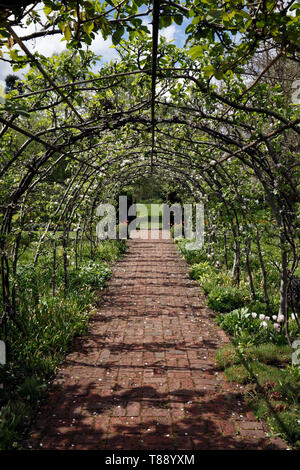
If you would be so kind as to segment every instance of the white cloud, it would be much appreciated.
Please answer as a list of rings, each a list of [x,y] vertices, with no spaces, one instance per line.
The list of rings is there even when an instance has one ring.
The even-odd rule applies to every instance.
[[[31,44],[30,44],[28,48],[29,48],[31,52],[38,52],[43,55],[47,57],[51,57],[54,53],[58,53],[58,54],[65,50],[66,50],[66,41],[61,41],[61,40],[63,36],[61,35],[55,35],[51,37],[39,38],[38,38]]]
[[[51,57],[54,53],[58,54],[66,50],[66,41],[62,41],[63,35],[59,34],[51,36],[42,37],[31,40],[25,42],[27,48],[33,53],[38,52],[46,57]],[[101,63],[109,62],[110,60],[118,58],[118,52],[113,48],[111,48],[112,43],[110,38],[105,41],[99,32],[89,48],[97,55],[102,55]],[[12,73],[20,76],[24,75],[28,72],[29,67],[22,69],[15,73],[9,63],[0,60],[0,80],[4,80],[7,75]],[[40,30],[40,27],[34,24],[30,24],[29,26],[20,27],[20,26],[14,28],[17,35],[21,37],[29,35]],[[44,23],[45,17],[43,12],[39,12]],[[20,50],[19,46],[15,46],[15,48]],[[7,53],[5,58],[8,58]],[[5,55],[5,49],[3,51]]]
[[[9,74],[12,73],[13,73],[9,63],[8,63],[1,61],[0,64],[0,81],[4,82],[5,77]]]
[[[159,32],[159,38],[162,36],[166,38],[168,42],[169,41],[172,41],[176,39],[176,36],[178,33],[177,29],[175,24],[174,23],[169,26],[165,28],[162,28]],[[151,19],[147,18],[145,18],[142,20],[142,24],[148,28],[151,34],[152,31],[152,28]]]
[[[56,34],[56,35],[37,38],[29,41],[26,41],[26,45],[31,52],[38,52],[47,57],[51,57],[53,53],[60,53],[66,49],[66,42],[60,40],[64,37],[60,34]],[[25,27],[15,27],[14,29],[17,35],[21,37],[26,36],[32,34],[41,30],[41,26],[32,23]],[[40,16],[43,23],[46,22],[46,18],[43,12],[44,11],[40,11]]]
[[[166,41],[171,41],[175,40],[176,32],[177,34],[176,27],[174,24],[171,24],[171,25],[165,28],[163,28],[159,34],[159,37],[163,36],[164,37],[168,40]]]
[[[105,41],[100,33],[99,33],[93,41],[91,46],[90,47],[91,51],[95,53],[97,55],[101,55],[102,57],[102,61],[105,62],[119,57],[117,52],[116,49],[111,47],[112,46],[112,42],[110,38],[106,40]]]

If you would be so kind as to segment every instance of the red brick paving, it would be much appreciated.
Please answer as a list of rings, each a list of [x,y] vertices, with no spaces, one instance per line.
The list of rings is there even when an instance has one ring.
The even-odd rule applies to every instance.
[[[108,288],[102,296],[97,310],[91,317],[88,337],[77,339],[72,353],[67,356],[37,416],[25,446],[33,449],[138,450],[281,449],[288,447],[279,439],[271,439],[266,436],[266,429],[244,405],[239,387],[228,383],[217,369],[214,359],[215,350],[229,340],[224,332],[217,327],[196,282],[189,280],[187,267],[172,240],[130,240],[128,253],[118,264]]]

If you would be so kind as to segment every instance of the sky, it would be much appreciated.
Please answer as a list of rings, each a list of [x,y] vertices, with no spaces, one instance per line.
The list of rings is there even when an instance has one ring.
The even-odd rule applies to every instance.
[[[60,53],[66,49],[66,41],[61,41],[63,36],[59,34],[43,38],[38,38],[34,40],[26,41],[26,45],[31,52],[35,52],[37,51],[47,57],[51,57],[53,53]],[[118,58],[118,53],[112,46],[111,39],[104,40],[100,32],[93,41],[90,48],[95,54],[103,56],[102,57],[101,61],[96,68],[95,72],[101,63],[105,63]],[[179,26],[174,23],[167,28],[163,28],[160,32],[160,35],[164,36],[168,41],[174,42],[178,47],[182,47],[185,39],[184,26]],[[0,60],[0,81],[4,82],[5,77],[9,74],[15,74],[21,77],[28,71],[28,67],[15,72],[12,69],[9,63]],[[23,36],[30,34],[36,31],[36,25],[32,24],[28,26],[14,28],[18,35]],[[145,20],[142,22],[147,25],[150,32],[152,27],[149,23],[151,19]],[[45,18],[44,14],[41,7],[40,14],[42,18]]]

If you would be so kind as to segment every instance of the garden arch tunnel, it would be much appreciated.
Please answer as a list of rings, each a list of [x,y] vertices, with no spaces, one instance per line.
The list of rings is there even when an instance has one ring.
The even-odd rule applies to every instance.
[[[18,248],[30,214],[46,223],[46,229],[39,239],[35,260],[52,224],[62,223],[67,233],[72,226],[92,220],[96,203],[107,198],[112,190],[116,192],[126,179],[134,180],[146,174],[154,174],[182,185],[197,201],[200,192],[207,207],[208,231],[213,233],[231,231],[235,256],[234,272],[237,277],[242,245],[248,246],[248,239],[256,236],[255,217],[260,205],[270,213],[278,232],[281,270],[280,311],[287,317],[287,288],[297,266],[297,210],[300,198],[298,185],[299,119],[296,108],[287,103],[282,92],[265,79],[278,60],[298,62],[299,46],[291,35],[274,35],[267,27],[263,38],[256,36],[255,21],[249,25],[249,35],[240,23],[240,47],[235,47],[228,35],[233,29],[233,24],[208,22],[204,19],[207,6],[195,4],[191,12],[195,21],[190,27],[191,51],[181,50],[159,38],[159,28],[179,15],[187,21],[190,14],[185,7],[175,2],[154,1],[144,10],[129,14],[129,2],[123,2],[102,13],[85,11],[88,19],[66,20],[77,14],[64,2],[59,3],[60,11],[49,5],[42,30],[25,36],[16,32],[20,21],[30,17],[34,2],[14,2],[13,6],[2,3],[5,8],[1,14],[5,31],[1,45],[10,47],[8,60],[15,66],[29,64],[31,68],[27,78],[7,95],[4,111],[0,117],[4,162],[0,170],[3,186],[1,231],[3,319],[15,315],[15,294],[10,281],[10,273],[16,269]],[[82,49],[82,44],[99,31],[105,36],[110,34],[120,49],[121,61],[103,66],[96,75],[92,70],[94,55]],[[63,33],[70,51],[47,59],[32,52],[28,46],[30,39]],[[247,79],[245,63],[250,62],[262,39],[274,48],[274,57],[262,69],[251,84]],[[147,36],[140,23],[130,23],[132,16],[136,19],[152,14],[152,34]],[[84,2],[78,1],[79,13],[85,10]],[[284,10],[280,13],[288,18],[289,12]],[[129,36],[129,41],[125,40],[125,29]],[[140,29],[140,34],[129,33]],[[243,45],[244,56],[239,55]],[[93,13],[97,20],[90,20]],[[59,29],[60,19],[64,27]]]

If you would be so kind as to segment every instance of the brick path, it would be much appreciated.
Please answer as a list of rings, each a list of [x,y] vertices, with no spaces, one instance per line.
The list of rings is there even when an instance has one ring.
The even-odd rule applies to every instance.
[[[78,338],[72,351],[66,358],[32,427],[25,447],[36,449],[103,449],[144,450],[237,449],[281,449],[287,446],[279,439],[268,439],[265,434],[266,429],[244,406],[240,387],[228,384],[215,366],[214,351],[228,340],[224,332],[217,327],[196,282],[189,280],[187,265],[171,240],[130,240],[128,253],[117,265],[109,287],[100,299],[98,308],[92,314],[88,337]]]

